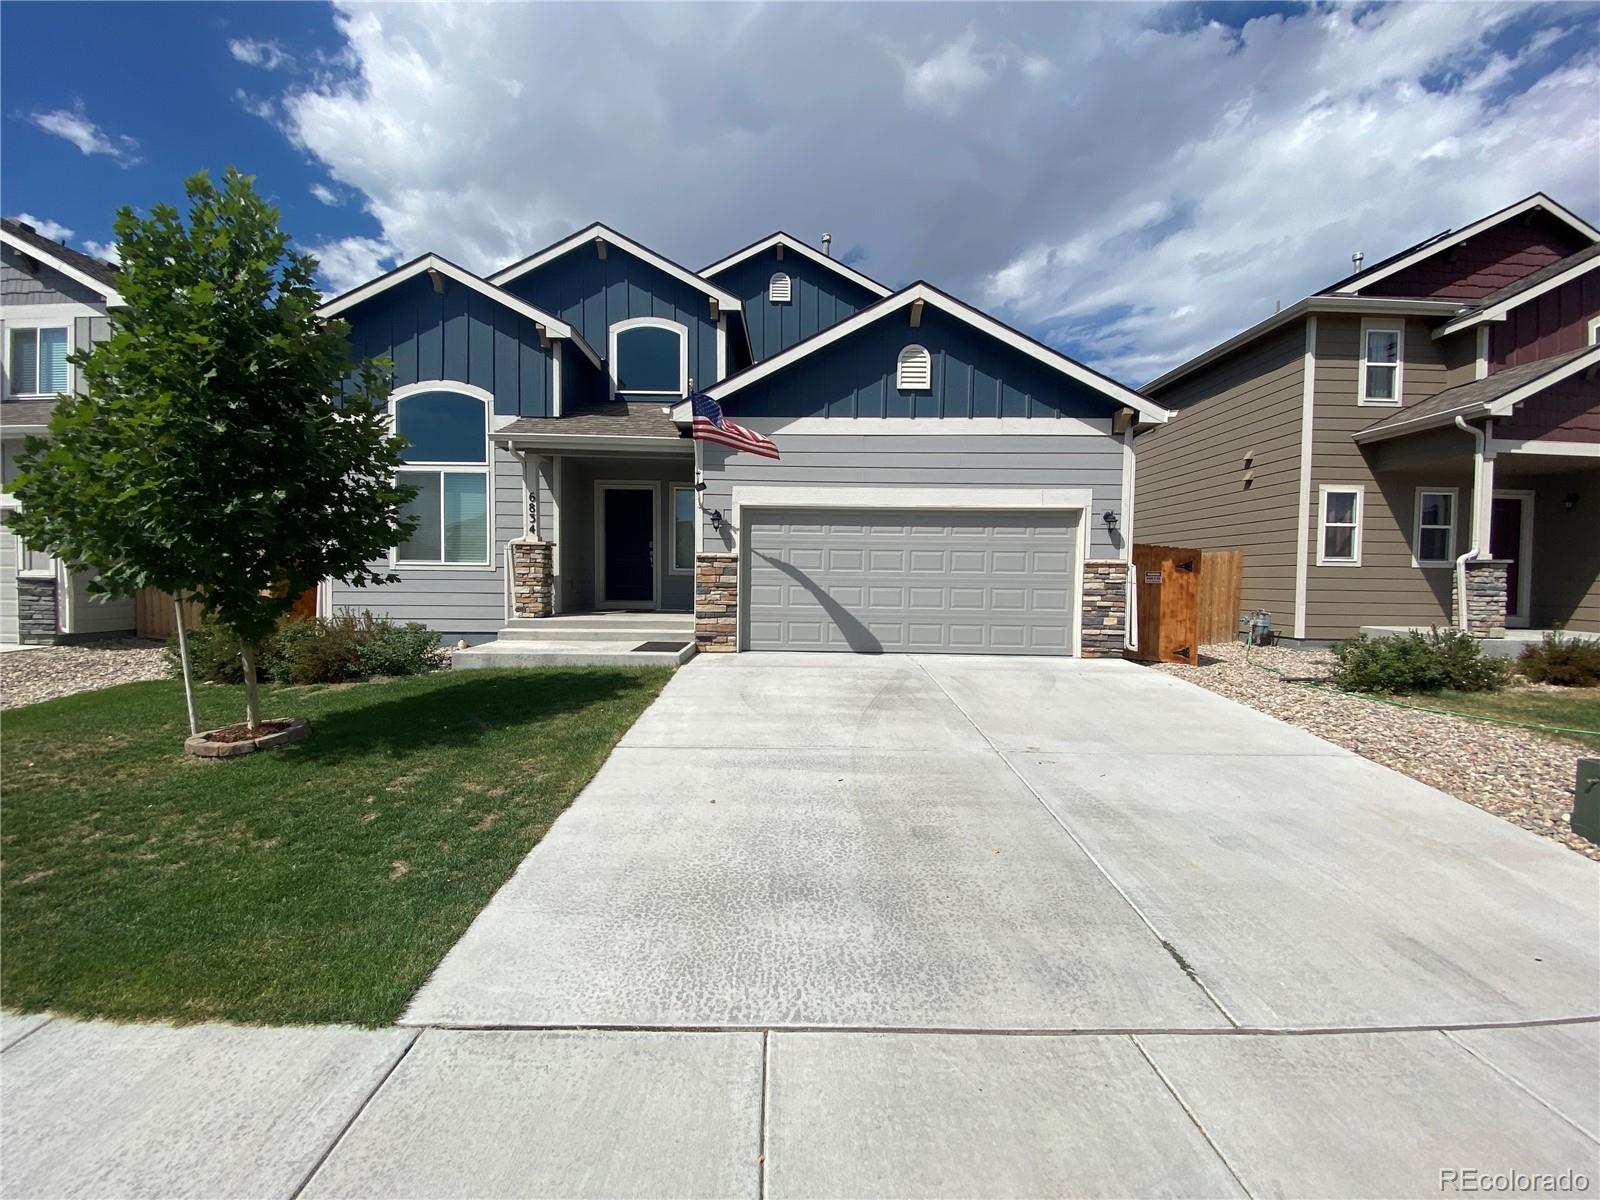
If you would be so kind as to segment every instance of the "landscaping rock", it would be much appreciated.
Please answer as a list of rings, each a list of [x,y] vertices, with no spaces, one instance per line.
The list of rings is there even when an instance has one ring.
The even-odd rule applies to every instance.
[[[81,692],[105,688],[129,682],[167,678],[168,673],[162,644],[140,639],[118,639],[75,645],[62,645],[0,654],[0,709],[14,708]]]
[[[1600,848],[1573,831],[1570,820],[1578,759],[1594,754],[1580,745],[1521,729],[1437,713],[1405,709],[1364,697],[1302,687],[1266,668],[1274,668],[1294,679],[1326,683],[1335,663],[1332,653],[1273,647],[1252,647],[1248,664],[1242,643],[1203,646],[1200,666],[1157,664],[1156,668],[1278,718],[1557,842],[1600,862]]]

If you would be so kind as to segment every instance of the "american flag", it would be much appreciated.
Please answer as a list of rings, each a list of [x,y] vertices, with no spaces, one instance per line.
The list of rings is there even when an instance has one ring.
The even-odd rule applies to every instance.
[[[691,396],[693,418],[692,437],[697,440],[719,443],[734,449],[777,460],[780,456],[775,442],[751,430],[727,420],[717,402],[703,393],[697,392]]]

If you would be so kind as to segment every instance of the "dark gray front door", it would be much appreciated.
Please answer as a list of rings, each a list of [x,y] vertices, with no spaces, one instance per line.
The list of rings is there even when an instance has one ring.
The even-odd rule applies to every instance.
[[[817,509],[756,513],[747,523],[747,648],[881,653],[1073,654],[1078,528],[1076,513]]]
[[[602,604],[648,607],[654,603],[654,579],[653,532],[654,494],[652,489],[607,487],[602,490],[603,567]]]

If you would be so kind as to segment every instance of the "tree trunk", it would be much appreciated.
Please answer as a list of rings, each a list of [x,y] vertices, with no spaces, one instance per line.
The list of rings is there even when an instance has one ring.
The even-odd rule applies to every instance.
[[[252,731],[260,727],[261,722],[260,701],[256,669],[256,647],[251,640],[241,637],[240,642],[247,711],[247,727]]]

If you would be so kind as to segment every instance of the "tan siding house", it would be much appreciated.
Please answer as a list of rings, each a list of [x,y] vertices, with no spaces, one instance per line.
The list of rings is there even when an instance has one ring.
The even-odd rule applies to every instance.
[[[1265,607],[1281,637],[1318,645],[1369,630],[1471,624],[1460,598],[1500,591],[1488,606],[1503,618],[1477,622],[1480,635],[1557,626],[1600,633],[1600,348],[1587,344],[1531,363],[1503,366],[1502,340],[1520,329],[1514,315],[1552,292],[1600,296],[1600,288],[1572,286],[1600,267],[1600,231],[1539,194],[1472,225],[1397,254],[1272,317],[1147,385],[1146,392],[1176,413],[1170,424],[1140,435],[1139,540],[1244,552],[1242,614]],[[1599,302],[1567,313],[1587,333],[1600,311]]]

